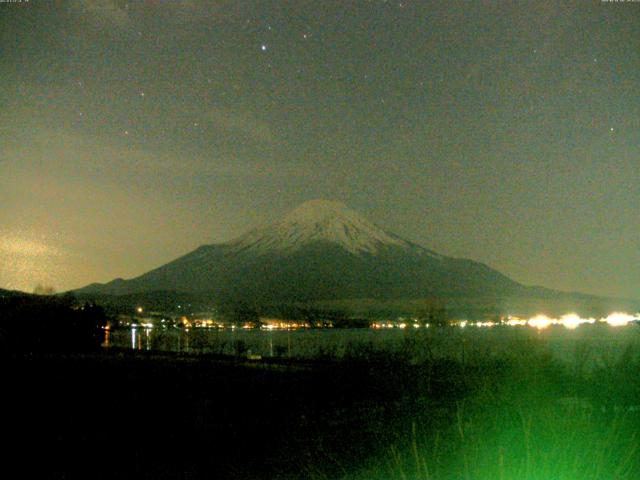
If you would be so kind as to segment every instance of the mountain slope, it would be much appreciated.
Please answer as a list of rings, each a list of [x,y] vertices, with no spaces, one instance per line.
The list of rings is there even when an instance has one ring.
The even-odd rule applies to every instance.
[[[500,295],[517,293],[525,287],[481,263],[443,256],[383,230],[339,202],[316,200],[304,203],[272,225],[255,229],[236,239],[223,244],[202,246],[182,257],[131,280],[118,279],[106,284],[92,284],[76,292],[81,293],[125,294],[163,290],[210,293],[213,298],[223,299],[265,301],[312,300],[358,298],[414,298],[443,295]]]

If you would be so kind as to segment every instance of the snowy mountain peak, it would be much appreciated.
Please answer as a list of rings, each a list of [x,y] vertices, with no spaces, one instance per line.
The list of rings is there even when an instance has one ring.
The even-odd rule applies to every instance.
[[[316,241],[324,241],[336,244],[353,254],[364,253],[376,254],[384,246],[393,246],[414,249],[414,246],[398,237],[388,233],[373,224],[356,212],[350,209],[342,202],[326,200],[311,200],[302,204],[284,216],[282,220],[266,227],[252,230],[228,245],[238,249],[249,249],[258,253],[278,252],[283,253],[291,253],[306,245]]]

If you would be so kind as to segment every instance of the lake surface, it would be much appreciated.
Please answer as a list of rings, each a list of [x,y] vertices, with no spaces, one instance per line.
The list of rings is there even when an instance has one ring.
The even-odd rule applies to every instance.
[[[520,355],[531,349],[546,351],[555,358],[570,363],[590,366],[609,365],[618,361],[625,353],[636,355],[640,352],[640,325],[631,324],[623,327],[613,327],[606,325],[584,325],[572,331],[559,326],[541,330],[525,327],[498,326],[491,328],[465,327],[418,329],[330,329],[266,330],[222,329],[142,328],[118,329],[107,333],[105,348],[114,347],[145,351],[167,351],[193,354],[258,355],[264,358],[335,359],[364,359],[382,355],[401,355],[417,362],[431,358],[453,358],[470,361],[479,356]]]

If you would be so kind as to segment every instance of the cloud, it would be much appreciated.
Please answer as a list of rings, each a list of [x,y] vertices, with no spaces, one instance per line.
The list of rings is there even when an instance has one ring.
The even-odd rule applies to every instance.
[[[62,251],[57,247],[52,245],[45,239],[34,238],[32,234],[28,234],[2,233],[0,240],[0,254],[9,255],[18,255],[34,257],[35,256],[58,256],[62,255]]]
[[[159,23],[165,27],[180,26],[186,23],[220,21],[238,16],[238,12],[243,9],[242,3],[228,0],[211,0],[207,1],[183,0],[128,3],[123,0],[78,0],[70,3],[71,10],[82,15],[87,15],[104,27],[114,27],[118,29],[125,29],[132,28],[144,18],[147,24]]]
[[[89,15],[93,20],[106,26],[114,26],[120,28],[129,28],[132,24],[126,4],[121,6],[116,0],[81,0],[76,2],[71,3],[72,8],[79,13]]]
[[[277,137],[268,123],[260,119],[253,113],[233,110],[227,108],[215,107],[206,112],[205,119],[215,128],[225,132],[239,134],[251,140],[259,142],[274,143]]]
[[[28,291],[38,284],[51,285],[60,280],[60,274],[64,274],[64,266],[73,256],[59,246],[60,239],[58,234],[47,235],[32,229],[11,228],[9,224],[7,228],[3,227],[0,231],[0,287]]]
[[[83,132],[64,127],[54,128],[36,122],[29,130],[7,127],[6,135],[15,140],[0,147],[0,198],[16,185],[7,180],[20,176],[40,181],[44,178],[61,176],[129,188],[165,188],[169,185],[181,184],[195,178],[214,177],[220,180],[225,179],[256,181],[279,178],[283,179],[304,178],[310,175],[310,166],[275,154],[271,148],[261,148],[266,145],[273,146],[278,140],[270,125],[246,111],[242,113],[225,109],[218,108],[207,112],[206,118],[198,117],[202,127],[208,124],[207,135],[223,137],[223,142],[254,143],[259,152],[237,151],[224,147],[195,152],[179,148],[167,148],[147,145],[143,142],[137,142],[134,134],[130,138]]]

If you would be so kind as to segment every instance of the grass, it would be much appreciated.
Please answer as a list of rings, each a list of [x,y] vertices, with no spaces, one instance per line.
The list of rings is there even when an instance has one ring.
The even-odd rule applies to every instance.
[[[570,364],[560,360],[542,336],[484,335],[442,356],[448,345],[461,346],[443,333],[407,337],[400,348],[389,351],[374,343],[352,344],[338,360],[330,351],[315,360],[275,359],[256,363],[233,357],[111,350],[75,355],[49,354],[6,357],[0,365],[9,406],[5,410],[4,435],[11,440],[7,460],[28,457],[19,467],[43,466],[47,473],[38,478],[96,478],[97,469],[107,478],[170,478],[370,480],[635,480],[640,478],[640,353],[629,348],[623,355],[604,355],[601,361],[591,361],[599,356],[579,346],[575,353],[585,361]],[[40,461],[31,461],[35,451]]]
[[[442,436],[438,434],[421,438],[414,429],[408,445],[401,450],[396,446],[390,447],[386,472],[373,478],[437,480],[444,479],[487,480],[617,480],[638,478],[639,469],[636,425],[639,419],[622,413],[611,417],[599,417],[584,411],[569,411],[546,405],[519,411],[505,410],[491,413],[486,411],[467,413],[461,405],[454,427]]]
[[[360,471],[341,477],[347,479],[424,480],[630,480],[640,478],[640,406],[640,356],[629,350],[614,363],[604,364],[592,370],[579,370],[554,360],[539,343],[514,344],[510,352],[497,358],[474,358],[449,380],[465,384],[456,394],[442,400],[449,407],[442,421],[435,425],[424,418],[430,412],[419,412],[412,423],[380,456]]]

